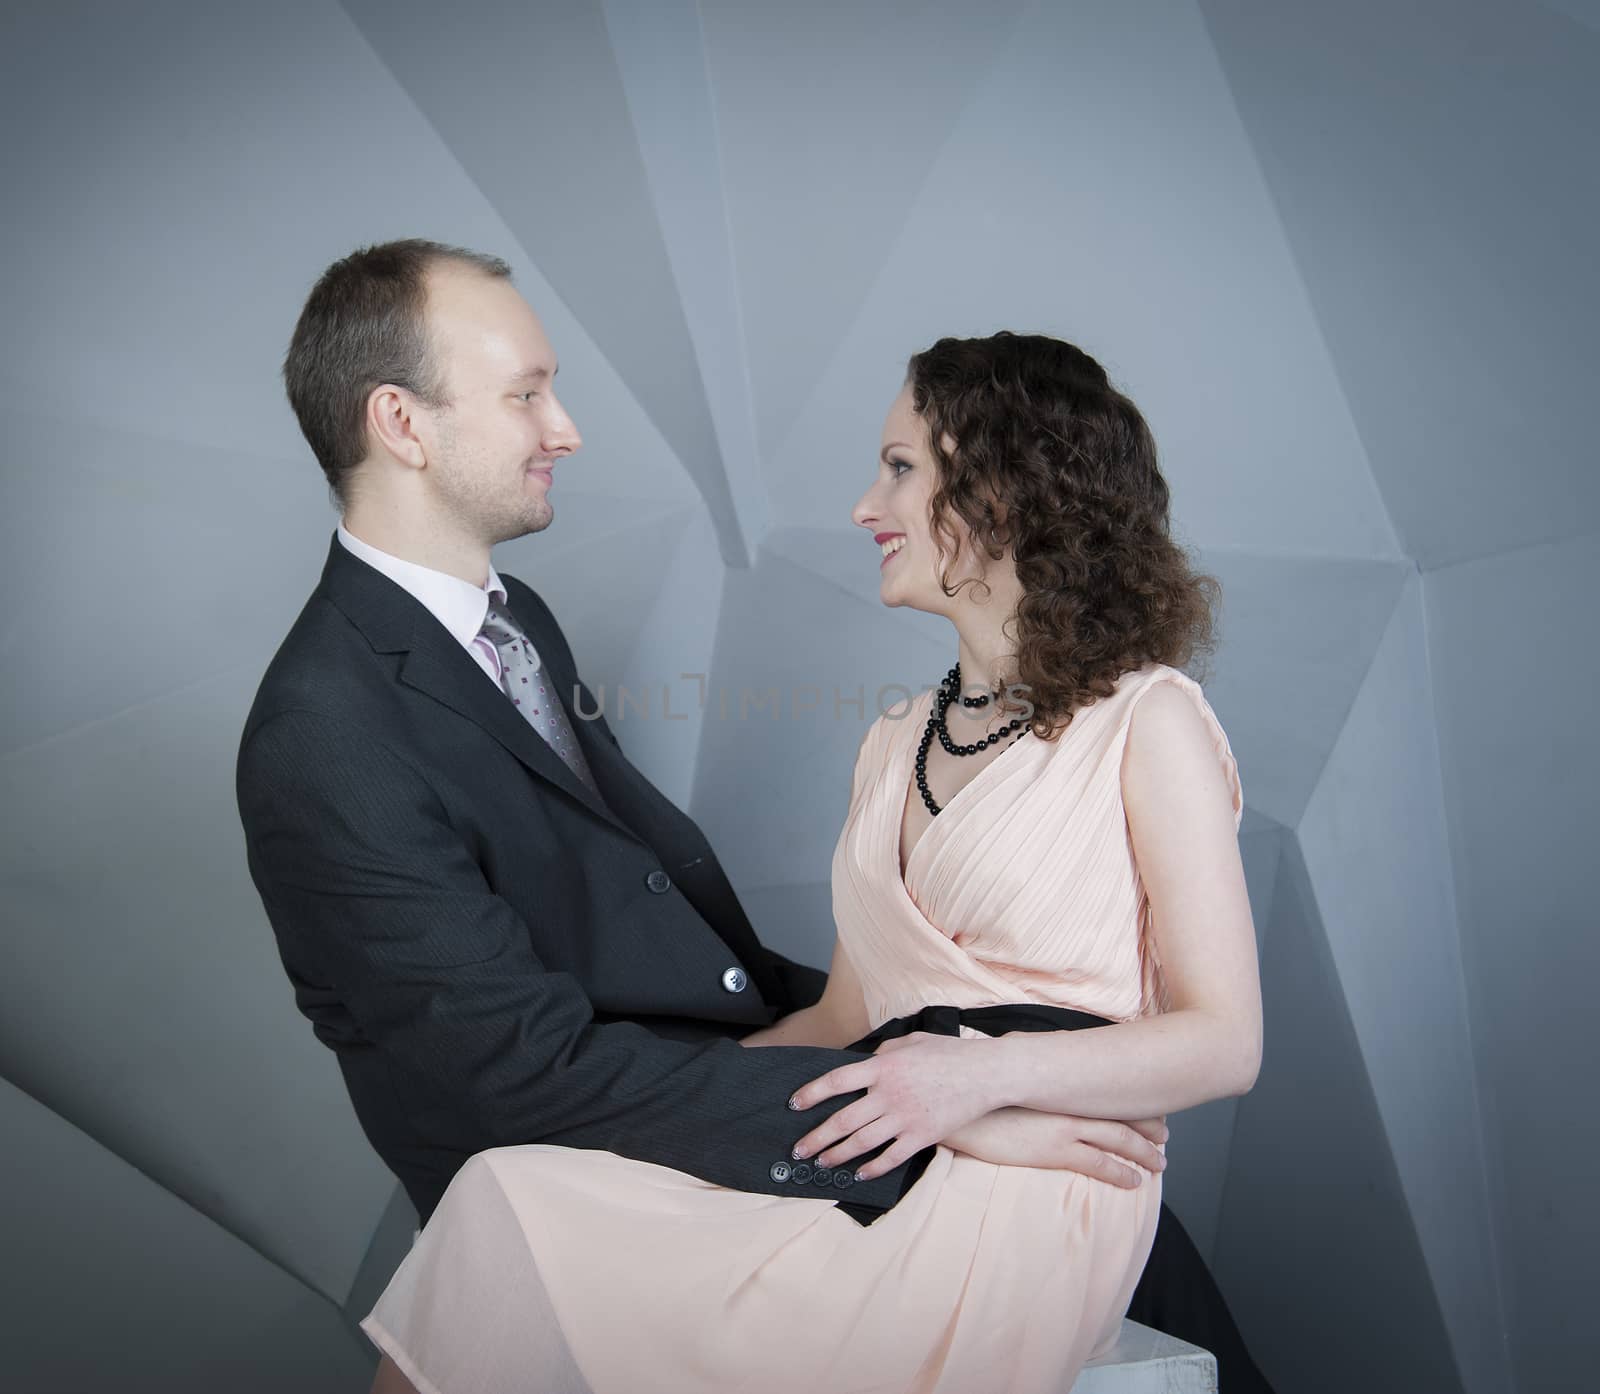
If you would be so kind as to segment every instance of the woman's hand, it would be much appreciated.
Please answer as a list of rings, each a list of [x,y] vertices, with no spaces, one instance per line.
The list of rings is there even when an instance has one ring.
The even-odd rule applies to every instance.
[[[866,1089],[866,1096],[841,1108],[798,1141],[793,1155],[797,1159],[816,1157],[817,1163],[833,1168],[889,1142],[887,1150],[858,1168],[857,1179],[869,1180],[889,1172],[923,1148],[941,1140],[993,1110],[1000,1101],[1005,1046],[999,1039],[950,1037],[921,1031],[883,1041],[872,1058],[834,1069],[798,1089],[789,1104],[801,1111],[838,1095]]]
[[[1145,1171],[1160,1173],[1167,1163],[1158,1145],[1166,1141],[1168,1132],[1163,1118],[1124,1122],[1047,1113],[1023,1107],[1009,1106],[991,1111],[943,1139],[945,1146],[995,1164],[1065,1169],[1130,1190],[1142,1183]]]

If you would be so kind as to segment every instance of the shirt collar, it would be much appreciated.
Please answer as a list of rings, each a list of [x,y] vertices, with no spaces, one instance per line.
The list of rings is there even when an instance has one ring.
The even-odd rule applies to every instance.
[[[470,647],[481,631],[491,600],[504,606],[508,593],[491,563],[489,567],[487,585],[481,588],[456,576],[399,558],[357,538],[346,529],[341,521],[336,530],[337,538],[353,555],[366,562],[403,588],[428,609],[463,647]]]

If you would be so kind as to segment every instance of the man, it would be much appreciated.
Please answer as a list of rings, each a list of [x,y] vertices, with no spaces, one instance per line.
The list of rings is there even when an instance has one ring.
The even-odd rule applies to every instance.
[[[608,1150],[746,1191],[795,1195],[789,1148],[821,1115],[800,1119],[786,1105],[799,1086],[864,1054],[807,1047],[742,1048],[736,1038],[818,998],[825,978],[760,944],[703,834],[626,761],[604,720],[573,720],[574,702],[596,712],[555,619],[533,590],[489,565],[492,545],[548,527],[553,474],[582,442],[553,390],[558,366],[540,323],[498,259],[418,240],[364,249],[330,267],[308,297],[283,367],[289,397],[342,513],[319,584],[266,671],[240,741],[236,788],[250,866],[301,1009],[336,1056],[363,1128],[426,1222],[456,1170],[476,1151],[534,1141]],[[917,1159],[861,1183],[844,1169],[826,1178],[837,1200],[862,1223],[891,1207],[920,1170]],[[1155,1149],[1128,1129],[1130,1154],[1150,1164]]]
[[[575,665],[555,620],[533,591],[489,566],[491,545],[548,526],[553,471],[581,442],[553,390],[558,365],[541,326],[497,259],[415,241],[366,249],[330,267],[307,300],[283,368],[290,400],[343,513],[320,583],[267,670],[241,737],[236,787],[250,865],[301,1009],[337,1056],[362,1127],[426,1221],[457,1168],[477,1150],[534,1140],[613,1150],[741,1189],[793,1194],[771,1175],[804,1127],[785,1104],[797,1087],[854,1055],[809,1048],[742,1049],[734,1038],[818,996],[823,976],[761,946],[701,832],[626,762],[604,721],[572,720]],[[849,1189],[852,1204],[881,1212],[900,1195],[904,1169]]]

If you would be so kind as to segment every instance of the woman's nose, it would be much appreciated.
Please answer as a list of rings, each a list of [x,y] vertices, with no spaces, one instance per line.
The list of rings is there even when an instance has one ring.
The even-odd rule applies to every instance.
[[[851,517],[854,524],[865,527],[874,527],[877,521],[876,510],[873,498],[874,490],[869,490],[856,504],[852,510]]]

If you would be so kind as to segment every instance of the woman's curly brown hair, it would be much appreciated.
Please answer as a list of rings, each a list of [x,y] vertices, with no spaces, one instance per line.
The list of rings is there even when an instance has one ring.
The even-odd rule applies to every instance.
[[[1169,536],[1169,489],[1157,466],[1154,438],[1136,406],[1110,384],[1102,365],[1070,343],[1047,337],[1001,332],[984,339],[945,338],[910,359],[907,372],[915,411],[926,425],[941,479],[931,499],[933,533],[950,543],[940,585],[953,597],[948,574],[962,551],[951,513],[964,520],[976,545],[993,561],[1010,549],[1023,594],[1007,630],[1016,644],[1016,675],[989,675],[1020,684],[1034,709],[1030,727],[1045,740],[1059,735],[1082,705],[1110,695],[1119,676],[1153,661],[1179,668],[1214,646],[1214,603],[1221,595],[1216,579],[1193,571],[1187,554]]]

